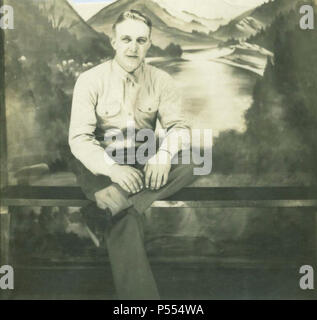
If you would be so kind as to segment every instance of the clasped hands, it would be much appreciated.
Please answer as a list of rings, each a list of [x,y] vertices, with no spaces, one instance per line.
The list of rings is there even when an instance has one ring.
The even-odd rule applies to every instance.
[[[171,167],[171,154],[167,151],[163,150],[159,150],[155,155],[148,160],[143,169],[143,171],[140,170],[128,165],[112,164],[109,176],[112,182],[119,184],[121,188],[130,193],[134,194],[140,192],[144,187],[144,183],[146,188],[153,190],[157,190],[166,185]]]

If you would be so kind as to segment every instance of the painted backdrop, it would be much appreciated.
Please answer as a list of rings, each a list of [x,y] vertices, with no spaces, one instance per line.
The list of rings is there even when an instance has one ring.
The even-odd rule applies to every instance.
[[[202,186],[261,186],[310,185],[316,183],[317,174],[316,105],[317,97],[316,32],[302,31],[298,26],[300,5],[309,2],[300,0],[248,1],[208,1],[125,0],[109,1],[98,7],[91,7],[88,16],[75,1],[57,0],[6,0],[14,9],[14,30],[5,30],[6,108],[8,135],[8,169],[11,184],[51,185],[76,185],[76,180],[69,165],[70,151],[67,142],[68,126],[73,86],[79,74],[114,55],[109,40],[111,25],[122,10],[137,8],[150,16],[153,22],[153,45],[149,52],[148,62],[167,71],[173,76],[183,92],[184,110],[194,128],[212,128],[214,137],[212,174],[202,178],[195,184]],[[152,255],[193,257],[198,256],[242,256],[249,259],[259,256],[273,258],[274,254],[291,258],[307,254],[309,225],[299,210],[251,209],[167,209],[159,212],[153,209],[147,213],[147,248]],[[40,214],[47,209],[29,208],[14,221],[16,248],[29,251],[30,255],[23,255],[22,260],[31,255],[45,259],[61,258],[76,261],[91,244],[78,219],[79,208],[62,209],[54,208],[45,215]]]

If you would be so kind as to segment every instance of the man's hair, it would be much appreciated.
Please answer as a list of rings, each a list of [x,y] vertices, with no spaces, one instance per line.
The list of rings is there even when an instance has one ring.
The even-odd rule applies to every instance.
[[[115,34],[116,27],[118,24],[124,21],[129,19],[136,20],[140,21],[144,23],[148,26],[150,30],[150,34],[151,34],[152,28],[152,22],[150,18],[138,10],[132,9],[131,10],[125,11],[120,14],[115,22],[112,27],[112,30]]]

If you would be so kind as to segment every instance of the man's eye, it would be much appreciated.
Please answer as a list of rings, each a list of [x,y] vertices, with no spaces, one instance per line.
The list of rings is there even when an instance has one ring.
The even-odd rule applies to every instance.
[[[130,39],[128,38],[124,38],[121,40],[125,43],[131,42],[130,41]]]
[[[146,42],[146,40],[144,39],[138,39],[138,43],[141,44],[145,44]]]

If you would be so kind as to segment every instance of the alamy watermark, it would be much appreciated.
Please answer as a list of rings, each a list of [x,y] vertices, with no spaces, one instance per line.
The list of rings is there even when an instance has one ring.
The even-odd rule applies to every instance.
[[[14,271],[12,266],[8,265],[4,265],[0,267],[0,289],[3,290],[9,289],[12,290],[14,289]]]
[[[0,28],[3,29],[14,29],[14,11],[12,6],[8,5],[4,5],[0,7]]]
[[[302,14],[303,15],[300,20],[299,24],[301,29],[304,30],[313,30],[315,26],[314,25],[314,10],[312,6],[310,5],[304,5],[300,7],[300,14]]]
[[[299,273],[302,274],[303,274],[300,279],[299,284],[300,288],[303,290],[314,290],[314,270],[312,266],[308,265],[304,265],[300,267]]]
[[[198,166],[193,168],[193,175],[207,175],[211,173],[212,167],[212,129],[177,129],[168,132],[166,129],[160,129],[156,132],[150,128],[136,130],[134,119],[127,122],[127,130],[122,130],[115,128],[106,131],[104,136],[105,150],[105,161],[108,161],[109,157],[117,163],[131,165],[137,164],[144,165],[149,161],[153,164],[166,164],[168,160],[173,164],[192,164]]]

